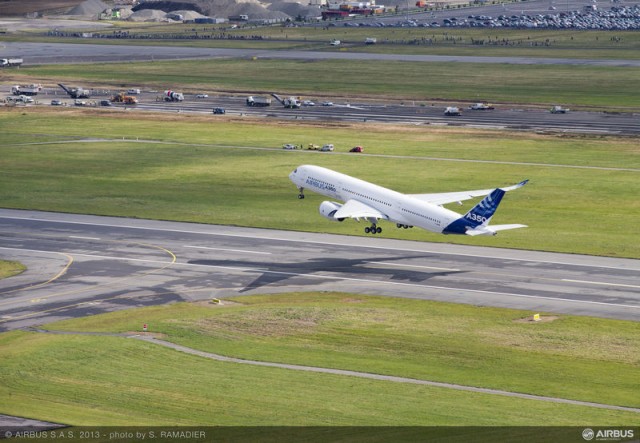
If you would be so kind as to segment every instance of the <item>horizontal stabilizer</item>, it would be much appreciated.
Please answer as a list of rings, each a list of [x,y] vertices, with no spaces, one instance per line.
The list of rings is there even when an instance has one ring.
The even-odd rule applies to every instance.
[[[496,235],[498,231],[505,230],[521,228],[527,227],[527,225],[519,224],[504,224],[502,225],[481,226],[475,229],[470,229],[465,232],[466,235],[474,236],[481,235]]]

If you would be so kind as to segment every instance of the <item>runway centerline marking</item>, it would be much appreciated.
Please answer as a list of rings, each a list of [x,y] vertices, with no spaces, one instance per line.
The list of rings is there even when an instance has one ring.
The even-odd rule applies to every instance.
[[[234,252],[239,252],[244,253],[255,254],[272,255],[272,253],[270,252],[257,251],[243,250],[238,249],[218,248],[211,247],[197,246],[186,245],[183,247],[188,248],[200,249],[209,250],[216,250]]]
[[[79,239],[90,240],[100,240],[102,239],[94,237],[76,236],[70,235],[69,238]]]
[[[610,286],[616,287],[635,288],[640,288],[640,285],[622,284],[614,283],[602,282],[590,281],[582,280],[566,279],[562,279],[562,281],[569,282],[578,283],[582,283],[595,285]]]

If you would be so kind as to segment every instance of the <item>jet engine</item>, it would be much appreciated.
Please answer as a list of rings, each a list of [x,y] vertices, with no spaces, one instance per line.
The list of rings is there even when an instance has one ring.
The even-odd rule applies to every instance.
[[[335,213],[343,206],[338,203],[327,201],[325,201],[320,204],[319,211],[323,217],[332,221],[338,221],[342,222],[345,218],[334,218]]]

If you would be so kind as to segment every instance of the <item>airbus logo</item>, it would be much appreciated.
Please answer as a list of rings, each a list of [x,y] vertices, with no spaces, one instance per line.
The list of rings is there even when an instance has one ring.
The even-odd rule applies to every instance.
[[[599,430],[596,432],[589,428],[587,428],[582,431],[582,436],[585,441],[590,441],[594,439],[594,437],[596,441],[602,440],[611,441],[618,441],[624,439],[630,439],[634,438],[634,430],[630,429],[611,429]]]

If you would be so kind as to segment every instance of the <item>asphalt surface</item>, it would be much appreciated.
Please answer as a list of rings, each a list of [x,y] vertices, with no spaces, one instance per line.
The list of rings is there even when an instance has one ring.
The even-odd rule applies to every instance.
[[[159,46],[114,45],[59,43],[4,42],[0,51],[2,58],[23,58],[25,66],[37,64],[115,62],[124,62],[150,60],[169,60],[207,58],[251,58],[317,60],[371,60],[421,62],[501,63],[533,65],[547,64],[640,67],[640,60],[612,59],[588,59],[517,57],[460,56],[434,55],[387,54],[334,51],[336,52],[291,50],[245,49],[237,48],[206,48]]]
[[[0,213],[0,258],[21,261],[29,268],[24,274],[0,281],[0,331],[31,327],[59,320],[142,306],[240,296],[244,294],[275,293],[294,291],[339,291],[522,309],[531,313],[544,312],[634,320],[640,321],[640,261],[634,260],[450,245],[386,239],[379,237],[356,237],[170,222],[20,211],[2,209]]]

